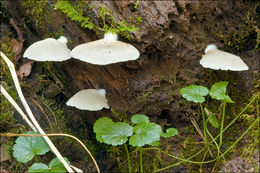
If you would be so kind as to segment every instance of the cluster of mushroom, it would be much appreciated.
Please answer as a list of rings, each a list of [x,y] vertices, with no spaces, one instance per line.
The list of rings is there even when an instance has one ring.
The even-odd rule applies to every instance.
[[[87,43],[76,46],[71,52],[67,47],[67,37],[62,36],[58,39],[49,38],[36,42],[29,47],[25,52],[23,56],[33,60],[40,61],[64,61],[72,57],[92,64],[101,65],[105,65],[114,63],[130,61],[139,58],[140,53],[135,47],[129,44],[118,41],[118,36],[114,33],[106,32],[103,39],[102,39]],[[205,50],[205,54],[200,61],[201,65],[206,68],[210,68],[216,70],[228,70],[237,71],[248,70],[248,66],[245,64],[241,58],[237,56],[217,49],[216,45],[210,43]],[[67,101],[66,105],[77,107],[78,109],[85,110],[95,111],[104,108],[109,108],[105,95],[106,93],[105,89],[86,89],[80,91]]]
[[[62,36],[58,39],[49,38],[33,43],[24,53],[23,57],[34,60],[39,61],[64,61],[69,59],[72,57],[92,64],[101,65],[105,65],[115,63],[128,61],[132,60],[136,60],[140,54],[138,50],[133,46],[129,44],[119,41],[117,34],[108,32],[105,35],[103,39],[98,40],[91,42],[83,44],[77,46],[71,51],[67,47],[67,37]],[[104,108],[109,108],[105,95],[106,93],[105,89],[86,89],[80,91],[67,101],[66,105],[77,107],[78,109],[85,110],[95,111]]]

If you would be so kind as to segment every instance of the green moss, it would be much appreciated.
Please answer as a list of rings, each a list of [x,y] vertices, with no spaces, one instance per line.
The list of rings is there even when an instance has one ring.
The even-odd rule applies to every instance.
[[[137,99],[139,103],[143,103],[146,102],[147,98],[152,92],[143,92],[142,95],[137,98]]]
[[[42,21],[46,21],[46,22],[50,21],[51,17],[50,12],[48,9],[48,1],[46,0],[40,0],[42,1],[36,0],[25,0],[23,1],[22,2],[22,6],[25,7],[26,11],[25,12],[37,25],[41,25],[43,24]]]
[[[50,112],[51,113],[47,115],[51,117],[55,116],[60,120],[64,121],[66,120],[64,115],[63,114],[63,110],[59,109],[55,104],[55,100],[53,99],[46,99],[45,97],[41,96],[37,97],[40,99],[42,103],[44,103],[45,106],[48,107],[48,108]]]
[[[21,132],[25,130],[25,127],[20,124],[18,124],[16,120],[13,116],[14,112],[14,108],[13,107],[6,98],[2,95],[0,97],[1,102],[0,103],[1,114],[0,117],[1,121],[0,122],[1,131],[6,132],[12,132],[16,133],[17,132]],[[17,94],[15,86],[14,86],[12,77],[8,67],[4,60],[1,57],[1,67],[0,74],[1,84],[11,96],[14,100],[18,100],[18,94]],[[10,42],[11,33],[7,34],[1,38],[0,43],[1,47],[1,51],[13,62],[15,61],[14,54],[11,49],[11,40]]]
[[[105,32],[111,32],[118,33],[123,37],[130,40],[132,38],[131,37],[130,33],[139,29],[135,26],[141,23],[142,19],[141,17],[137,17],[135,22],[131,22],[135,24],[129,25],[126,20],[123,20],[118,23],[113,16],[113,12],[109,10],[103,6],[99,6],[99,13],[96,20],[101,20],[101,22],[94,22],[93,18],[94,18],[93,14],[91,14],[91,11],[94,6],[90,6],[88,1],[77,1],[76,2],[64,1],[60,0],[56,2],[54,10],[60,10],[64,13],[72,20],[79,23],[81,27],[86,28],[91,30],[95,30],[98,35],[100,31]]]
[[[64,35],[64,28],[60,27],[62,28],[60,28],[56,31],[54,32],[50,32],[48,36],[49,37],[54,38],[58,38],[63,35]],[[71,40],[68,39],[68,43],[72,43]]]
[[[260,50],[260,30],[257,25],[257,21],[259,17],[257,11],[257,10],[259,3],[257,3],[255,7],[252,11],[248,11],[248,13],[243,20],[244,20],[244,23],[239,26],[238,26],[237,30],[233,30],[229,32],[224,31],[223,33],[217,33],[216,36],[227,45],[231,48],[238,51],[243,51],[247,50],[258,51]]]

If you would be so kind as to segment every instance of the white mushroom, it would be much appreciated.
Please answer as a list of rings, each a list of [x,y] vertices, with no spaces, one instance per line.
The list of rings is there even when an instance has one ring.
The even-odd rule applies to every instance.
[[[73,106],[77,108],[82,110],[86,110],[95,111],[100,110],[103,108],[109,108],[109,105],[107,104],[107,100],[105,96],[106,92],[105,89],[84,89],[86,90],[82,90],[77,93],[67,101],[66,105],[69,106]]]
[[[39,61],[63,61],[68,59],[71,58],[70,51],[71,50],[67,48],[67,38],[63,36],[62,36],[57,40],[53,38],[48,38],[34,43],[27,48],[23,55],[23,57],[28,57],[26,58],[34,60]]]
[[[205,68],[210,68],[216,70],[226,70],[237,71],[248,70],[248,67],[240,57],[217,49],[217,46],[213,44],[209,44],[205,50],[205,55],[203,55],[201,61],[200,59],[200,64]]]
[[[121,42],[122,41],[117,41],[118,37],[117,34],[108,32],[109,33],[105,33],[104,39],[102,39],[87,43],[79,45],[72,50],[70,55],[74,58],[93,64],[101,65],[105,65],[119,62],[123,62],[132,60],[136,60],[139,56],[140,54],[138,50],[133,46],[129,44]]]

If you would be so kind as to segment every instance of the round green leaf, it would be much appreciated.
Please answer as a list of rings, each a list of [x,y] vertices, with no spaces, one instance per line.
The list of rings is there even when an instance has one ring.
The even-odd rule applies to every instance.
[[[42,155],[49,151],[49,147],[45,140],[44,141],[43,137],[27,137],[21,136],[16,139],[16,143],[13,147],[13,155],[17,160],[19,162],[26,163],[32,159],[35,155]],[[25,134],[38,134],[38,133],[30,131]]]
[[[29,167],[28,171],[29,173],[40,172],[49,172],[48,167],[46,164],[40,163],[34,163]]]
[[[175,128],[169,128],[165,131],[167,132],[160,135],[165,138],[166,138],[177,135],[178,134],[178,130]]]
[[[53,159],[52,159],[49,164],[49,169],[50,171],[48,172],[57,172],[62,173],[67,171],[63,164],[61,163],[57,157]],[[70,163],[66,157],[64,157],[65,160],[69,165]]]
[[[94,124],[93,129],[95,133],[100,133],[102,129],[108,125],[113,124],[112,118],[111,120],[109,117],[102,117],[98,119]]]
[[[99,118],[94,124],[93,129],[96,134],[96,138],[99,142],[103,143],[104,141],[102,137],[101,138],[101,133],[102,129],[109,125],[115,123],[112,121],[113,120],[107,117],[101,117],[103,118]]]
[[[149,119],[146,115],[142,114],[136,114],[132,116],[131,121],[132,123],[137,124],[144,123],[148,123],[149,121]]]
[[[192,85],[185,87],[181,89],[180,90],[180,94],[189,101],[192,101],[196,103],[203,103],[205,100],[204,96],[206,96],[209,92],[208,88],[203,86],[195,85]]]
[[[228,84],[228,82],[226,81],[219,81],[221,82],[217,82],[213,85],[212,86],[209,93],[212,98],[214,99],[221,100],[225,101],[229,103],[234,103],[234,101],[227,95],[226,94],[226,88]]]
[[[154,123],[150,123],[151,122],[147,123],[142,123],[135,126],[133,130],[135,134],[134,135],[130,137],[129,144],[136,147],[141,147],[145,145],[145,144],[149,144],[153,142],[161,140],[160,139],[160,135],[162,132],[161,126],[158,125]]]
[[[109,125],[102,129],[101,136],[106,144],[110,144],[114,146],[120,145],[126,142],[128,139],[127,137],[131,136],[133,133],[133,127],[128,124],[129,123],[122,122],[118,122]]]

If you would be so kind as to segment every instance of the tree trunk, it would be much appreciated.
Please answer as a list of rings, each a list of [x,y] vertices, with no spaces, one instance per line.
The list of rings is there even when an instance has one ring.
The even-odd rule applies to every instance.
[[[177,125],[176,121],[182,121],[189,118],[197,108],[192,104],[187,105],[185,100],[179,94],[179,89],[190,84],[197,84],[209,87],[215,82],[225,80],[230,82],[228,87],[229,95],[238,103],[244,103],[249,96],[254,87],[253,81],[258,80],[254,72],[259,72],[259,22],[259,8],[256,1],[232,1],[228,0],[216,1],[140,1],[135,10],[136,1],[95,1],[91,2],[105,7],[111,10],[116,21],[130,21],[138,17],[142,17],[142,21],[138,27],[140,29],[131,33],[132,41],[123,38],[119,40],[133,44],[140,52],[140,58],[135,61],[124,62],[103,66],[94,65],[74,59],[70,59],[64,62],[52,62],[57,72],[63,87],[59,92],[63,92],[61,103],[65,103],[69,98],[82,89],[99,88],[106,89],[106,97],[110,106],[116,111],[130,115],[137,113],[143,113],[152,117],[166,118],[167,122]],[[26,1],[1,1],[1,44],[6,40],[16,39],[17,45],[21,50],[14,53],[6,52],[8,56],[15,55],[17,60],[17,68],[26,62],[19,58],[29,45],[44,38],[65,35],[70,41],[67,47],[71,49],[80,44],[102,38],[103,35],[81,27],[79,23],[73,21],[60,11],[54,10],[53,6],[56,2],[50,1],[37,1],[32,5]],[[215,71],[203,68],[199,63],[207,44],[215,43],[220,49],[240,56],[249,67],[248,71],[239,72],[223,71]],[[74,108],[69,110],[71,121],[76,130],[80,121],[75,119],[74,114],[78,113]],[[35,79],[33,73],[42,73],[36,70],[42,62],[34,63],[32,74],[22,80]],[[94,8],[92,12],[95,16],[96,23],[100,23],[98,16],[99,11]],[[93,114],[100,116],[110,114],[110,112],[104,110]],[[93,124],[97,117],[89,118],[89,124]],[[45,86],[44,91],[53,87]],[[10,23],[10,19],[14,19],[15,24]],[[81,114],[91,114],[86,111]]]
[[[90,88],[104,88],[107,92],[107,97],[109,104],[112,108],[121,112],[128,112],[132,114],[138,112],[160,115],[163,110],[178,111],[180,106],[178,90],[183,86],[196,83],[201,84],[210,82],[206,76],[209,71],[205,69],[198,63],[201,57],[207,44],[214,43],[220,48],[240,55],[243,59],[250,67],[250,71],[234,73],[229,71],[230,79],[235,80],[237,76],[240,80],[238,87],[242,89],[245,87],[249,72],[250,73],[258,68],[256,60],[257,52],[250,52],[256,44],[256,35],[246,38],[252,46],[245,44],[238,50],[228,46],[228,36],[235,32],[248,22],[246,18],[248,12],[254,15],[255,2],[225,1],[179,1],[175,2],[171,1],[140,1],[137,11],[134,9],[135,1],[98,1],[96,3],[114,11],[114,16],[116,20],[120,20],[139,17],[143,20],[139,26],[139,30],[132,33],[132,35],[135,41],[131,42],[140,52],[140,58],[135,61],[114,64],[103,66],[93,65],[73,59],[60,63],[53,63],[65,81],[64,85],[68,98],[80,90]],[[9,19],[14,17],[21,29],[25,39],[25,45],[23,50],[35,41],[42,39],[56,31],[63,30],[63,34],[73,43],[68,45],[71,49],[77,45],[103,37],[100,35],[96,36],[94,32],[82,28],[76,23],[67,18],[67,16],[59,11],[54,11],[51,6],[47,9],[49,17],[43,13],[40,19],[35,16],[30,16],[29,9],[24,7],[22,1],[3,1],[10,13],[3,17],[4,21],[3,25],[14,32],[9,23]],[[219,72],[216,80],[228,80],[223,78]],[[257,33],[249,28],[247,31],[251,34]],[[54,5],[50,1],[48,5]],[[97,15],[98,11],[93,10]]]

